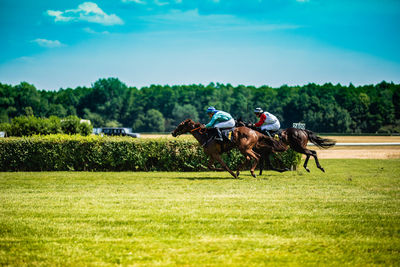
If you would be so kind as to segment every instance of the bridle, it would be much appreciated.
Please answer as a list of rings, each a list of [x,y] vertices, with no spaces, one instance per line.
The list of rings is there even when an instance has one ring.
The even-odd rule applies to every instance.
[[[195,128],[189,131],[192,133],[198,130],[199,130],[200,135],[201,134],[205,134],[204,133],[206,129],[205,128],[203,132],[201,127],[202,126]]]

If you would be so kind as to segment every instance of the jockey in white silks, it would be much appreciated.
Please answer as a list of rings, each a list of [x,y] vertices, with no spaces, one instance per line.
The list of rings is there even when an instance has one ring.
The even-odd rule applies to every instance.
[[[255,115],[260,118],[259,119],[259,121],[253,126],[261,128],[262,131],[278,131],[280,128],[280,123],[276,116],[270,113],[265,111],[265,112],[260,108],[256,108],[254,111]]]

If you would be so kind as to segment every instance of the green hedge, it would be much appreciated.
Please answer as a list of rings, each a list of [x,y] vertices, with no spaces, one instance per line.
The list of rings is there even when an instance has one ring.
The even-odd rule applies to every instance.
[[[208,160],[202,149],[195,140],[185,138],[169,139],[165,138],[151,139],[136,139],[128,137],[110,137],[70,135],[60,135],[36,136],[16,138],[4,138],[0,140],[0,171],[128,171],[194,171],[205,170]],[[245,159],[237,150],[224,155],[224,159],[231,168],[235,169]],[[297,153],[290,150],[281,155],[287,167],[297,167],[302,157]]]
[[[93,128],[93,126],[85,122],[81,123],[81,119],[76,116],[69,116],[65,118],[59,118],[55,116],[51,116],[48,118],[42,118],[31,116],[19,116],[12,119],[11,123],[0,123],[0,130],[6,132],[7,136],[13,136],[20,137],[24,136],[41,135],[58,134],[62,133],[67,134],[80,134],[86,136],[91,135]]]

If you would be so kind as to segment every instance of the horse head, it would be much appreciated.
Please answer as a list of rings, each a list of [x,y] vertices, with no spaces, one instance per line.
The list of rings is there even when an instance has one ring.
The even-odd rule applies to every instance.
[[[190,119],[186,119],[186,120],[180,123],[172,133],[171,131],[172,136],[175,137],[186,133],[189,132],[195,128],[195,123],[194,121]]]
[[[246,126],[245,123],[242,119],[242,117],[241,117],[235,121],[235,126],[237,127]]]
[[[241,127],[243,126],[251,128],[250,125],[251,127],[251,123],[247,123],[242,120],[242,117],[239,118],[239,119],[235,121],[235,126],[237,127]]]

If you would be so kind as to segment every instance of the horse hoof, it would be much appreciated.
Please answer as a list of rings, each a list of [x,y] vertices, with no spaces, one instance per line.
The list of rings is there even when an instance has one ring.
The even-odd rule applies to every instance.
[[[307,168],[305,168],[307,172],[309,172],[311,171]]]
[[[254,173],[250,174],[255,178],[257,177]]]
[[[325,173],[324,167],[323,169],[321,166],[320,170],[321,168],[321,171]]]

